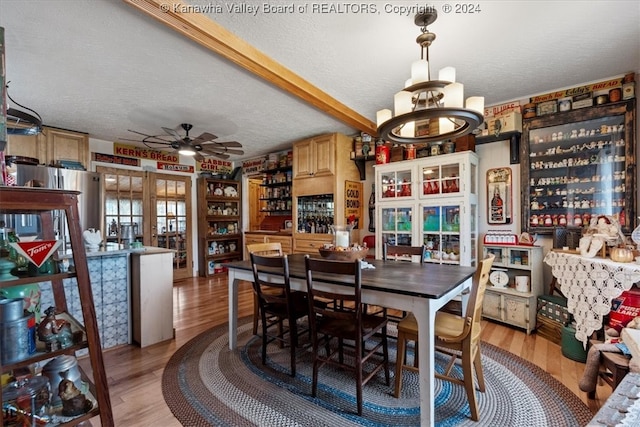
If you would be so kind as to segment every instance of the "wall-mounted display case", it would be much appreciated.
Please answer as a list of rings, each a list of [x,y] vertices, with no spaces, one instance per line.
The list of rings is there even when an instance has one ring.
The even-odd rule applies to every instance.
[[[602,215],[612,216],[619,220],[624,233],[630,233],[635,226],[636,213],[634,184],[636,172],[635,139],[636,108],[635,99],[624,102],[570,111],[524,120],[522,152],[521,177],[523,185],[522,198],[522,229],[533,233],[550,234],[555,227],[579,226],[588,225],[592,218]]]
[[[290,216],[292,212],[292,193],[291,189],[292,181],[292,165],[281,167],[274,169],[270,169],[263,171],[263,180],[261,185],[262,189],[260,199],[264,203],[261,210],[268,215],[277,215],[281,216],[286,215]]]

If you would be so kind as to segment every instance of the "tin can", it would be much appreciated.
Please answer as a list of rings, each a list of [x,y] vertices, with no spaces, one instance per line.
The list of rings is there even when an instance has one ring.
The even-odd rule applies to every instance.
[[[404,153],[404,159],[407,160],[411,160],[416,158],[416,148],[412,144],[405,146]]]
[[[376,158],[376,164],[385,164],[390,162],[390,150],[389,146],[385,145],[380,145],[376,146],[375,154]]]
[[[536,117],[537,113],[536,108],[536,104],[534,103],[528,103],[524,105],[523,106],[523,118],[527,119],[528,118]]]
[[[621,98],[622,92],[620,88],[614,88],[609,91],[609,98],[610,102],[617,102],[621,100]]]

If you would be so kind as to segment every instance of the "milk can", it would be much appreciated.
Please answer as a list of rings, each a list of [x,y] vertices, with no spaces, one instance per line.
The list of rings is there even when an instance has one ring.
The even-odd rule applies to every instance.
[[[74,356],[68,355],[61,355],[48,362],[43,368],[42,374],[48,378],[51,386],[51,406],[57,406],[63,404],[58,394],[58,386],[63,379],[67,379],[74,382],[77,388],[83,393],[85,389],[83,382],[81,380],[81,375],[78,366],[77,360]]]

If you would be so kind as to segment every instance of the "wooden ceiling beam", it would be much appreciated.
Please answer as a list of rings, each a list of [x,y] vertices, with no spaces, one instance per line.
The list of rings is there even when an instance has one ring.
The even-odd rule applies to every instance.
[[[376,124],[329,95],[298,75],[269,57],[245,41],[236,36],[203,14],[192,11],[194,6],[175,2],[168,3],[164,0],[122,0],[126,3],[154,18],[176,31],[256,75],[321,110],[346,124],[359,130],[373,135],[377,134]]]

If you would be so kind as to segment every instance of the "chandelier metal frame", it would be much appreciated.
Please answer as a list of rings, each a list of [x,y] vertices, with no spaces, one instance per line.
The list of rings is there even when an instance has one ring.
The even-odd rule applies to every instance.
[[[412,111],[397,115],[378,125],[378,137],[385,141],[400,144],[414,144],[439,142],[463,136],[470,133],[484,122],[484,118],[482,112],[467,108],[457,107],[447,107],[443,105],[444,88],[453,82],[442,80],[431,80],[429,57],[429,47],[437,36],[427,30],[427,26],[437,20],[437,11],[433,8],[429,8],[423,12],[416,15],[414,21],[417,26],[421,27],[421,33],[415,41],[420,45],[421,53],[421,59],[427,59],[427,80],[407,86],[401,90],[412,94]],[[446,118],[453,123],[454,129],[448,132],[426,135],[402,136],[399,131],[409,122],[419,123],[428,120]]]

